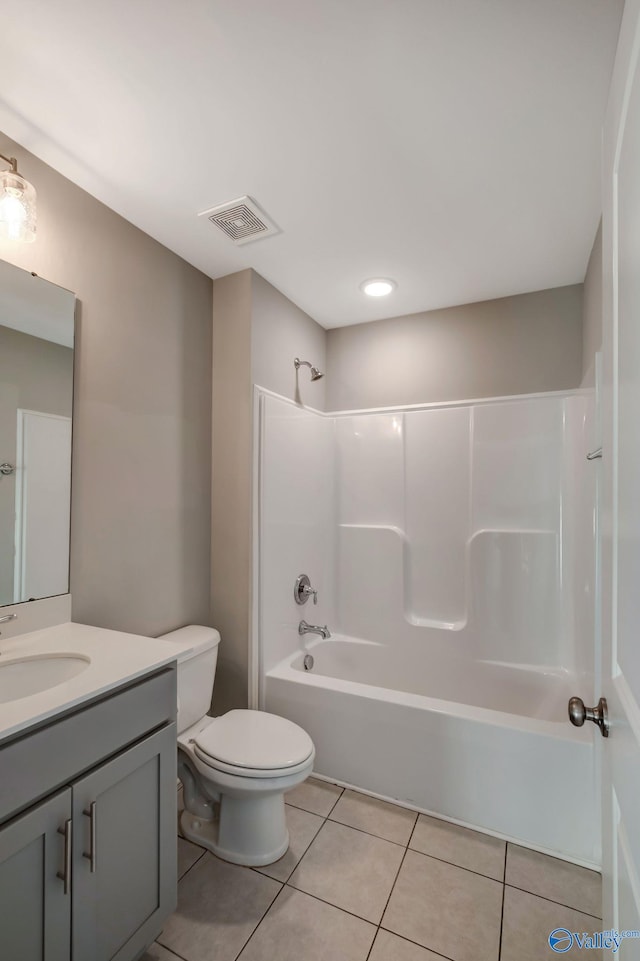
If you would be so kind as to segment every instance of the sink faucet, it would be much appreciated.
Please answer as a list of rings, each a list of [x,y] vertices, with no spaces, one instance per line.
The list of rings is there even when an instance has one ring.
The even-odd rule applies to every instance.
[[[298,632],[301,636],[309,633],[320,635],[323,639],[327,639],[331,637],[331,634],[326,624],[324,627],[308,624],[305,619],[301,620],[298,628]]]
[[[15,619],[19,616],[15,613],[11,613],[1,616],[0,617],[0,623],[5,623]],[[3,653],[0,651],[0,655]]]

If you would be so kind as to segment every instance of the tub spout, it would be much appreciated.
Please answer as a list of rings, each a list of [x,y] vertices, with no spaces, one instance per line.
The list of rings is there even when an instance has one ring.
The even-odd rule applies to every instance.
[[[327,626],[328,625],[318,626],[307,623],[305,619],[301,620],[298,628],[298,632],[301,636],[307,634],[319,634],[323,639],[327,639],[332,636]]]

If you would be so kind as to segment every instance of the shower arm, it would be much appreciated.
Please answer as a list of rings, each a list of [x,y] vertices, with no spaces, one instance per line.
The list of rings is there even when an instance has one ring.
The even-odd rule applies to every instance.
[[[309,362],[300,360],[297,356],[294,360],[294,365],[296,372],[296,377],[298,371],[301,366],[306,366],[310,369],[311,377],[311,382],[321,379],[324,375],[320,370]]]

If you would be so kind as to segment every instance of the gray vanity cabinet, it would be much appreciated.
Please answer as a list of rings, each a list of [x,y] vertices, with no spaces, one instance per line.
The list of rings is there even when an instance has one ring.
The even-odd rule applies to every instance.
[[[67,788],[0,829],[0,940],[2,949],[0,956],[8,961],[68,961],[70,953],[71,901],[68,874],[65,882],[65,871],[69,866],[65,861],[65,835],[60,833],[71,817],[71,790]]]
[[[152,942],[175,907],[177,898],[176,777],[176,671],[172,665],[0,745],[0,961],[135,961]]]
[[[72,951],[74,959],[93,961],[117,961],[134,957],[154,939],[167,916],[175,907],[175,854],[162,839],[175,834],[175,773],[176,727],[172,724],[136,745],[73,785],[73,822],[74,826]]]

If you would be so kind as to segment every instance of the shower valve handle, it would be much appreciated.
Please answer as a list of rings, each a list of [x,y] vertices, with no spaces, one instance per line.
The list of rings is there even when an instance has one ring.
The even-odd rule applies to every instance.
[[[305,574],[300,574],[296,580],[294,587],[294,599],[299,606],[305,604],[309,597],[313,595],[313,601],[314,605],[317,605],[317,591],[312,588],[311,586],[309,577]]]

